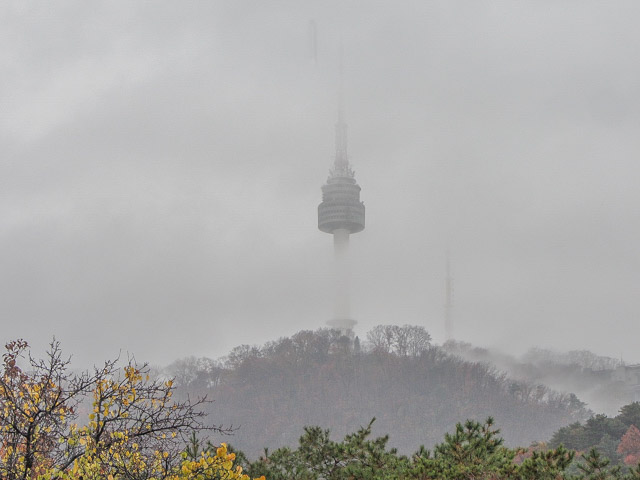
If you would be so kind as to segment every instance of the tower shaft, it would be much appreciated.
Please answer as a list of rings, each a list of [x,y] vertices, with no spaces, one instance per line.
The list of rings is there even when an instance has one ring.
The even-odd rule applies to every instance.
[[[355,325],[355,321],[351,320],[350,289],[350,279],[349,239],[350,235],[349,230],[343,229],[338,229],[333,233],[334,241],[335,273],[335,294],[334,317],[330,324],[342,330],[349,330]]]

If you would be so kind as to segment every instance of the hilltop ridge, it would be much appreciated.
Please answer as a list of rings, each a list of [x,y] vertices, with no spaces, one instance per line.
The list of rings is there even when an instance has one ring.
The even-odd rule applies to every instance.
[[[211,417],[239,427],[234,436],[226,440],[252,457],[258,456],[265,449],[295,444],[305,425],[323,425],[339,436],[367,424],[375,416],[374,433],[390,433],[390,445],[408,453],[418,445],[432,446],[462,418],[482,419],[491,416],[495,418],[507,443],[511,445],[528,445],[532,442],[547,439],[560,427],[587,418],[590,413],[575,394],[557,392],[545,386],[511,378],[496,368],[485,363],[465,360],[432,343],[428,332],[422,327],[381,325],[370,331],[365,341],[340,335],[336,330],[303,331],[259,346],[242,345],[233,349],[227,357],[219,360],[189,358],[176,361],[165,369],[166,373],[176,376],[183,394],[205,394],[214,401],[209,408]]]

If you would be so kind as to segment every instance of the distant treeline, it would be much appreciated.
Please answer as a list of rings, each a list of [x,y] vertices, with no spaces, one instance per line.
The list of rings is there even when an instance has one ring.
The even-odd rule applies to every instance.
[[[389,444],[408,454],[418,445],[433,446],[463,418],[482,419],[492,415],[501,427],[503,435],[508,445],[528,445],[533,441],[550,438],[558,428],[588,418],[589,413],[576,395],[556,392],[540,384],[514,380],[485,363],[466,361],[432,344],[429,334],[422,327],[382,325],[370,330],[365,341],[344,336],[335,330],[306,331],[259,346],[239,345],[225,359],[188,358],[174,362],[165,371],[175,377],[183,394],[205,395],[214,400],[209,412],[214,420],[239,427],[234,436],[226,440],[256,459],[267,445],[272,448],[295,444],[305,425],[323,425],[339,436],[354,431],[375,416],[374,434],[390,434]]]
[[[615,415],[622,405],[628,404],[634,400],[632,392],[628,385],[618,379],[614,372],[624,365],[621,360],[595,354],[585,350],[561,352],[537,348],[531,349],[519,358],[484,348],[480,348],[464,342],[449,341],[441,347],[448,352],[472,362],[481,362],[489,364],[506,373],[509,377],[521,380],[533,385],[542,384],[554,390],[574,393],[582,400],[586,402],[591,410]]]

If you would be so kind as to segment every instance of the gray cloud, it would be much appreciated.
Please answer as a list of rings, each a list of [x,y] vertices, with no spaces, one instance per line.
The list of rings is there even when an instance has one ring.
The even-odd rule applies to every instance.
[[[18,2],[1,6],[0,79],[0,147],[0,220],[1,308],[4,338],[25,337],[40,346],[56,334],[80,362],[98,362],[122,349],[161,364],[188,354],[219,356],[238,343],[253,343],[322,325],[331,313],[331,239],[317,231],[315,211],[332,156],[339,46],[343,38],[350,153],[367,207],[367,229],[352,239],[354,258],[353,308],[361,334],[376,323],[423,323],[437,340],[443,337],[444,251],[452,249],[456,289],[456,331],[460,339],[517,350],[536,344],[567,348],[586,348],[636,361],[639,272],[640,200],[637,187],[640,107],[636,2],[605,4],[564,1],[499,5],[489,2],[408,2],[392,6],[376,2],[172,3],[149,4],[68,2],[55,7]],[[307,31],[311,18],[318,25],[318,62],[309,60]]]

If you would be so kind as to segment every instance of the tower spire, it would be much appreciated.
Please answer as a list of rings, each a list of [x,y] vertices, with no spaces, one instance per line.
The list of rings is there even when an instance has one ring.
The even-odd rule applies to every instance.
[[[341,41],[340,47],[339,64],[339,73],[338,96],[338,122],[344,122],[344,51],[343,46]]]
[[[339,72],[338,105],[338,120],[335,126],[335,144],[336,150],[334,162],[334,174],[345,176],[352,176],[353,174],[349,166],[347,147],[348,146],[347,125],[345,121],[344,104],[344,85],[343,48],[341,44],[340,49]]]

